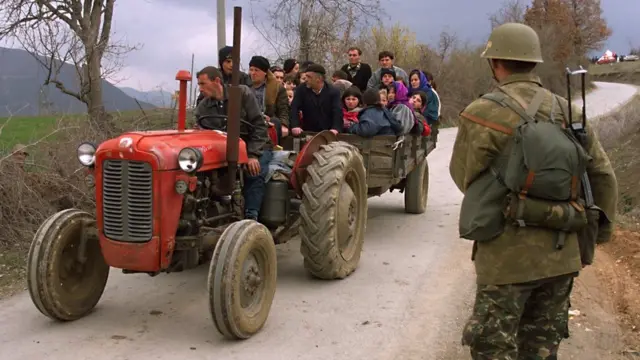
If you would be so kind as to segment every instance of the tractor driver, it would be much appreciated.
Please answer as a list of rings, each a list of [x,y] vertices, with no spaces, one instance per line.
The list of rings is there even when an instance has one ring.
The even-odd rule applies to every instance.
[[[257,221],[265,190],[265,179],[268,171],[268,167],[273,155],[273,146],[267,132],[267,126],[255,96],[247,85],[239,85],[242,95],[240,117],[241,121],[240,128],[240,137],[245,141],[249,158],[248,169],[249,176],[245,177],[243,192],[245,203],[245,218]],[[227,86],[223,81],[221,71],[212,66],[207,66],[197,73],[198,86],[204,97],[195,110],[195,119],[200,128],[212,130],[225,130],[223,121],[219,118],[210,116],[228,116],[228,95]]]

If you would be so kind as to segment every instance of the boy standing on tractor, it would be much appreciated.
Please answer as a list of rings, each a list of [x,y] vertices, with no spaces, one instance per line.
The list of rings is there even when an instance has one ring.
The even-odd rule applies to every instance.
[[[243,192],[245,203],[245,218],[257,221],[265,190],[265,179],[268,169],[268,165],[272,158],[273,145],[268,135],[267,126],[255,96],[250,88],[243,84],[239,85],[242,94],[240,116],[241,120],[240,127],[240,137],[245,141],[249,158],[248,169],[249,176],[245,177]],[[198,105],[195,111],[196,122],[200,128],[212,130],[225,130],[225,121],[222,119],[228,115],[228,98],[227,85],[223,82],[221,73],[216,67],[208,66],[197,73],[199,90],[204,94],[204,98]]]

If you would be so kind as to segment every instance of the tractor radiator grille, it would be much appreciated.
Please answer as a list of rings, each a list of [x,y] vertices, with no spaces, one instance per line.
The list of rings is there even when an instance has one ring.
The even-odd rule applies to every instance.
[[[103,218],[103,231],[105,236],[110,239],[128,242],[144,242],[152,239],[153,229],[152,198],[153,194],[152,187],[152,170],[150,164],[145,162],[122,160],[105,160],[103,164],[102,186]]]

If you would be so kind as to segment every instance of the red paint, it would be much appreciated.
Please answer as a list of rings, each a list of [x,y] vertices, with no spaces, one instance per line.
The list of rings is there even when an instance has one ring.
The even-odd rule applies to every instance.
[[[278,145],[278,141],[276,128],[273,126],[268,128],[268,135],[270,138],[273,144],[274,145]]]
[[[181,70],[177,72],[176,78],[180,83],[179,88],[178,111],[178,131],[184,131],[186,126],[186,113],[187,91],[187,82],[192,80],[192,77],[189,71],[185,70]]]
[[[294,164],[290,178],[290,184],[295,191],[300,195],[302,194],[302,186],[306,178],[306,167],[312,163],[314,158],[313,155],[321,146],[337,140],[337,136],[328,130],[326,130],[316,134],[316,135],[304,144],[298,155]]]
[[[183,197],[175,191],[175,184],[178,179],[187,180],[190,188],[194,186],[196,178],[185,174],[178,166],[177,155],[182,148],[190,146],[200,149],[204,158],[202,171],[226,167],[226,134],[207,130],[188,130],[181,132],[174,130],[164,131],[136,132],[126,133],[117,138],[105,141],[97,148],[94,174],[96,178],[96,207],[97,225],[101,248],[106,262],[112,267],[137,271],[152,272],[163,270],[169,266],[175,245],[175,237],[182,207]],[[145,243],[129,243],[110,240],[103,235],[102,206],[102,162],[109,159],[144,161],[150,163],[153,171],[153,238]],[[239,163],[248,163],[248,158],[244,141],[240,140]],[[124,148],[119,145],[128,143],[132,144]],[[130,137],[131,141],[123,140]]]
[[[125,133],[116,138],[105,141],[98,147],[98,153],[107,149],[120,150],[119,146],[121,139],[126,138],[132,138],[132,146],[121,151],[134,155],[132,159],[136,160],[136,154],[142,152],[155,155],[155,160],[158,164],[158,170],[179,170],[177,157],[180,150],[186,147],[198,148],[202,153],[204,159],[201,171],[216,169],[227,166],[226,157],[226,133],[210,130],[190,130],[181,131],[169,130]],[[248,164],[248,159],[245,142],[240,138],[238,164]],[[108,158],[119,158],[116,153]]]

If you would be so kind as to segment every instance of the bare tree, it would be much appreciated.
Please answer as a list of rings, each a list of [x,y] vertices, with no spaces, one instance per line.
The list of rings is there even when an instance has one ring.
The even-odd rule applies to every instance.
[[[496,27],[505,23],[515,22],[516,23],[524,23],[525,19],[525,14],[527,9],[526,5],[524,5],[522,0],[505,0],[502,5],[501,8],[494,13],[489,16],[489,19],[492,29]]]
[[[259,0],[252,0],[252,23],[277,55],[279,60],[283,60],[288,57],[294,57],[302,61],[310,60],[319,63],[332,66],[338,62],[338,58],[345,53],[350,44],[354,41],[354,37],[357,32],[367,28],[371,20],[377,20],[380,12],[380,0],[278,0],[268,8],[259,10],[259,14],[265,14],[267,19],[261,19],[253,14],[253,6]]]
[[[101,80],[111,76],[120,66],[120,56],[136,48],[120,44],[115,44],[111,42],[112,23],[115,0],[0,0],[0,39],[15,40],[38,61],[48,73],[44,85],[52,84],[62,92],[77,99],[86,105],[91,120],[100,127],[108,124],[110,118],[104,107]],[[61,74],[66,64],[74,64],[77,77],[77,84],[63,83]]]
[[[440,63],[444,63],[446,61],[447,57],[458,44],[458,36],[454,33],[450,33],[446,31],[442,31],[440,34],[437,49],[440,59]],[[438,77],[440,74],[441,69],[438,70]]]

